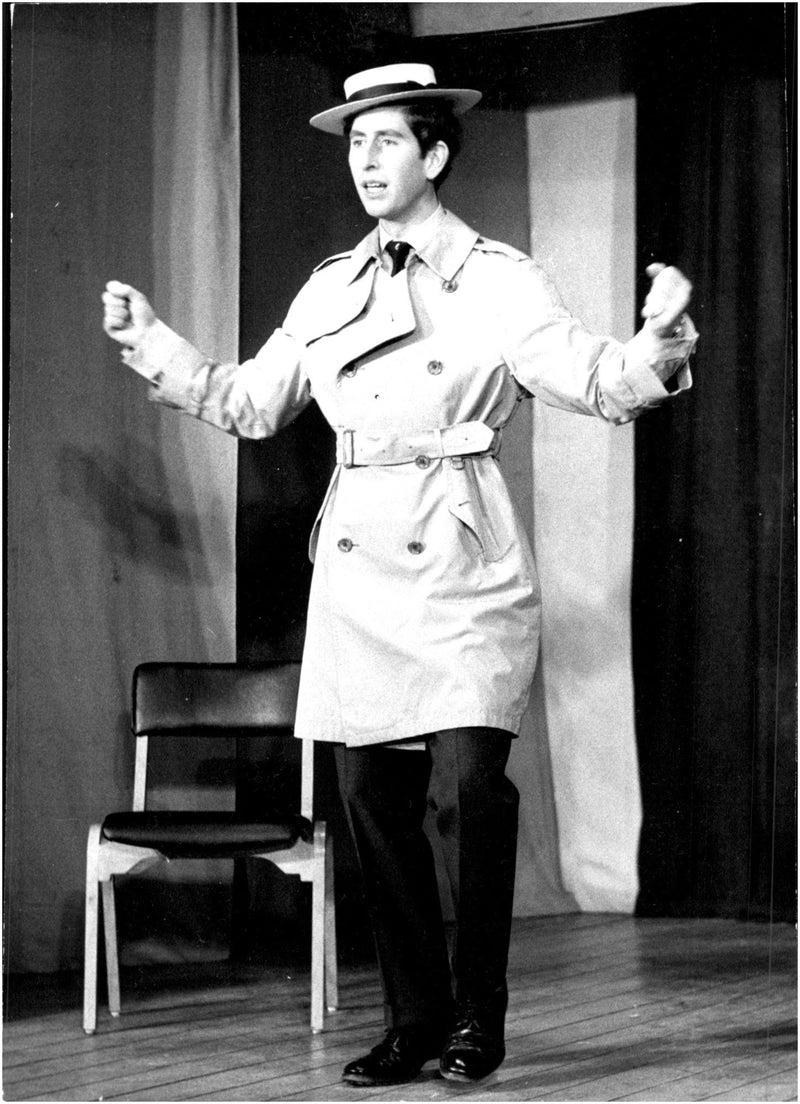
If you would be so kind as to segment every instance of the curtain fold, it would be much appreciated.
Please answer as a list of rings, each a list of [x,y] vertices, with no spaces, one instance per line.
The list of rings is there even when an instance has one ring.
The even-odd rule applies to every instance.
[[[793,294],[790,214],[794,83],[786,52],[794,42],[792,5],[729,5],[697,5],[674,19],[652,18],[640,45],[649,67],[640,76],[639,209],[640,268],[655,257],[682,266],[697,286],[692,311],[700,332],[693,391],[687,400],[642,421],[636,429],[636,515],[633,623],[637,720],[645,811],[640,863],[642,882],[639,909],[648,913],[789,918],[794,915],[795,642]]]

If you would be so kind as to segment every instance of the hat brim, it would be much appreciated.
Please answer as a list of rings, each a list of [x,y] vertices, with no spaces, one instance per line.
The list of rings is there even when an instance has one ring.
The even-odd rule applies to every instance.
[[[389,93],[343,104],[317,114],[308,121],[312,126],[327,133],[340,136],[344,134],[344,125],[347,119],[379,106],[386,106],[411,100],[436,99],[449,102],[457,115],[463,114],[477,103],[482,97],[482,93],[472,89],[447,89],[436,87],[401,92]]]

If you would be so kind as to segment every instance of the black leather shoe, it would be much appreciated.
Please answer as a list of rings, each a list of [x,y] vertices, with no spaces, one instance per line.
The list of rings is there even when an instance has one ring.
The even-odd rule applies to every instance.
[[[428,1060],[438,1057],[441,1051],[443,1034],[433,1034],[425,1028],[408,1027],[387,1030],[385,1038],[366,1055],[347,1064],[344,1068],[342,1079],[350,1084],[364,1086],[391,1085],[409,1082],[417,1077]]]
[[[491,1021],[497,1017],[486,1017],[473,1007],[464,1007],[457,1015],[455,1025],[445,1044],[440,1060],[440,1072],[444,1078],[455,1081],[470,1082],[481,1080],[499,1067],[506,1055],[501,1025],[499,1029]]]

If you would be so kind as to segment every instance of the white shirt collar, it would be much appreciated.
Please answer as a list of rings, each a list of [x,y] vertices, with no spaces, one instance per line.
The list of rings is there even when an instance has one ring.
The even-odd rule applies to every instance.
[[[409,243],[415,251],[419,252],[427,246],[435,235],[444,216],[444,209],[439,203],[436,208],[428,218],[421,223],[408,227],[403,236],[403,240]],[[379,222],[379,245],[382,252],[388,241],[394,240]]]

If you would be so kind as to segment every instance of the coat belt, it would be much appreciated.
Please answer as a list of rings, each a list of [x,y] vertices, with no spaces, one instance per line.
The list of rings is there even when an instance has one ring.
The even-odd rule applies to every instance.
[[[446,427],[399,436],[376,436],[360,431],[336,428],[336,461],[345,467],[404,464],[418,462],[421,458],[432,459],[498,452],[501,433],[481,421],[470,421]]]

